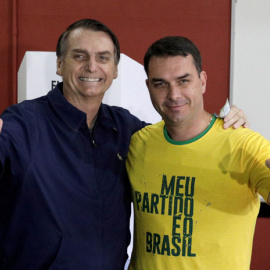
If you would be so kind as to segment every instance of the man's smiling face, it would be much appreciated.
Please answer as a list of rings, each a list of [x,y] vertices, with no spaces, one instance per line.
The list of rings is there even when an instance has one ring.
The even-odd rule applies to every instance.
[[[178,55],[177,56],[161,57],[152,57],[149,62],[149,71],[147,83],[152,103],[155,108],[165,121],[167,126],[181,126],[183,123],[188,124],[193,123],[203,113],[203,95],[206,89],[206,83],[207,77],[205,72],[203,70],[199,75],[191,55],[186,56],[186,57]]]
[[[104,32],[88,30],[82,28],[78,28],[71,32],[68,38],[68,42],[66,52],[62,59],[57,59],[57,74],[63,77],[63,90],[64,94],[69,101],[75,100],[80,101],[81,99],[96,98],[101,101],[107,89],[111,86],[112,82],[117,76],[117,66],[115,62],[115,58],[114,45],[109,35]]]

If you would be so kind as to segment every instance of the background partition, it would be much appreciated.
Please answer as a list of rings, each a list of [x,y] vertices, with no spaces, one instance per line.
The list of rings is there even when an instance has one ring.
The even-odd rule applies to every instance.
[[[256,1],[254,0],[232,0],[232,12],[231,67],[231,74],[230,101],[237,105],[245,111],[251,124],[251,128],[260,133],[270,141],[270,126],[269,121],[265,119],[270,113],[270,67],[269,63],[270,59],[270,53],[269,49],[270,43],[270,0],[264,0]],[[256,270],[265,270],[270,268],[270,258],[267,252],[267,245],[270,241],[270,234],[268,229],[270,226],[270,208],[264,201],[261,206],[260,217],[257,222],[254,240],[251,269]]]

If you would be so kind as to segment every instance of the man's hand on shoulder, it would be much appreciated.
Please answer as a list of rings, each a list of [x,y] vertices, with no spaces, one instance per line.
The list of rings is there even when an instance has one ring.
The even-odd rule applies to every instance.
[[[0,132],[1,132],[3,124],[3,121],[0,117]]]
[[[234,105],[232,105],[231,108],[230,112],[228,114],[224,119],[224,126],[223,124],[224,129],[227,129],[232,126],[236,129],[242,126],[246,128],[250,127],[249,126],[249,123],[246,116],[242,110],[238,108]]]

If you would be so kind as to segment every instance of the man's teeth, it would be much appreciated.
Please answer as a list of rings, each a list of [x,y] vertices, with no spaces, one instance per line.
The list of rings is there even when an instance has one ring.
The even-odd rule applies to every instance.
[[[100,78],[89,78],[81,77],[79,78],[81,81],[88,82],[96,82],[100,81]]]

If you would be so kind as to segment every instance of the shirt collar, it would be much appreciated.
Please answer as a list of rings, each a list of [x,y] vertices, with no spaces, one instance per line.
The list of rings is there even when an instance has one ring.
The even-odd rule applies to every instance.
[[[98,114],[97,122],[100,124],[101,124],[106,128],[111,129],[111,128],[117,131],[117,128],[115,122],[111,116],[111,106],[105,104],[101,104]]]
[[[66,124],[71,130],[77,131],[82,124],[82,123],[86,123],[86,113],[83,112],[75,107],[70,103],[66,99],[63,95],[63,83],[59,83],[53,90],[48,93],[48,98],[51,105],[55,111],[59,116]],[[98,114],[97,122],[107,128],[112,128],[117,131],[116,126],[110,114],[109,105],[101,104]]]

